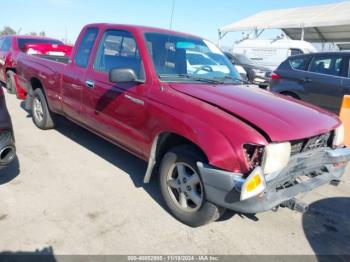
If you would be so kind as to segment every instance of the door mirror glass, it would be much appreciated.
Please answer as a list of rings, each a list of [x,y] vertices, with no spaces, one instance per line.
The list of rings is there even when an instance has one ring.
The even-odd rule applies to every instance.
[[[119,69],[118,68],[110,70],[109,75],[109,81],[112,83],[125,83],[136,82],[140,82],[138,79],[136,74],[134,70],[132,69]]]

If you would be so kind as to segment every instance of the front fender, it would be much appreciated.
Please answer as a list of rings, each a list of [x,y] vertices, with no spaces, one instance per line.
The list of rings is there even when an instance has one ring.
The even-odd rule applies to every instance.
[[[155,163],[159,137],[165,133],[175,134],[184,138],[190,141],[201,149],[206,156],[211,166],[224,170],[241,173],[247,173],[249,168],[243,148],[243,144],[248,144],[267,145],[267,140],[259,132],[252,127],[231,115],[217,108],[212,107],[207,115],[206,121],[199,119],[193,114],[189,114],[164,106],[159,107],[158,103],[158,108],[152,111],[152,116],[158,119],[153,122],[158,124],[152,128],[152,133],[153,141],[148,153],[149,161],[149,167],[144,181],[148,183]],[[166,116],[164,115],[166,110]]]

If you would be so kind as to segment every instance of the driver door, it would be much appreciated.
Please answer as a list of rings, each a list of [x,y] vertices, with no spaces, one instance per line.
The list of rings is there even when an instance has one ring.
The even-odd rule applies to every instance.
[[[145,96],[145,92],[149,86],[147,83],[129,83],[117,84],[109,82],[109,73],[111,69],[133,69],[140,80],[145,80],[142,60],[139,53],[136,42],[131,33],[125,31],[113,30],[107,30],[104,34],[98,48],[93,65],[89,68],[89,72],[85,80],[86,86],[83,93],[83,103],[85,119],[88,119],[89,125],[99,133],[137,154],[141,155],[145,147],[147,139],[143,131],[148,120],[147,109],[147,101]]]

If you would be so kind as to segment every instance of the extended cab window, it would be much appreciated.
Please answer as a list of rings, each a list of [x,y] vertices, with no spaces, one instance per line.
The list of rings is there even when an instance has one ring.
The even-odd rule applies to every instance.
[[[96,28],[90,28],[88,29],[87,29],[85,34],[82,39],[80,44],[76,55],[74,60],[76,65],[85,69],[88,65],[90,57],[96,38],[98,34],[98,29]]]
[[[3,42],[1,47],[1,51],[2,51],[6,52],[10,50],[11,46],[11,38],[7,37],[6,37]]]
[[[131,33],[125,31],[113,30],[108,30],[104,35],[100,43],[99,47],[94,64],[94,70],[102,72],[108,72],[113,69],[133,69],[137,76],[140,80],[144,80],[144,72],[142,62],[136,42],[134,38]]]
[[[342,72],[343,61],[342,57],[327,56],[324,56],[320,57],[314,57],[310,65],[309,70],[311,72],[323,74],[336,76],[340,76]]]

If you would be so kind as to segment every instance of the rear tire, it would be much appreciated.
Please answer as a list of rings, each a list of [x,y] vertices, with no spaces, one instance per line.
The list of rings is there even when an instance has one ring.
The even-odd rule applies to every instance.
[[[53,129],[55,126],[53,119],[53,113],[49,110],[46,98],[43,92],[40,88],[36,88],[38,89],[35,89],[33,94],[32,111],[32,116],[34,124],[39,128],[43,130]]]
[[[179,146],[166,153],[161,162],[159,170],[159,179],[161,191],[166,204],[175,218],[187,225],[193,227],[199,227],[219,219],[223,213],[224,209],[217,206],[207,201],[201,176],[197,166],[197,162],[205,162],[198,152],[195,148],[187,145]]]
[[[16,94],[16,86],[14,78],[14,74],[16,74],[12,71],[7,71],[6,76],[7,76],[6,85],[7,92],[11,94]]]

